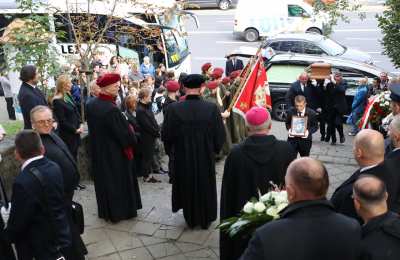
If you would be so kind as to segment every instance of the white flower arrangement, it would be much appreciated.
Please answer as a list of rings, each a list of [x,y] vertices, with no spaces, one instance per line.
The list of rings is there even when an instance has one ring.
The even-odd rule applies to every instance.
[[[226,219],[221,221],[221,224],[217,228],[221,229],[221,231],[228,233],[232,237],[240,233],[251,233],[257,228],[271,221],[280,217],[280,212],[288,206],[288,202],[287,193],[285,190],[279,190],[276,185],[274,185],[275,189],[259,197],[259,199],[253,198],[243,206],[242,212],[239,216]]]

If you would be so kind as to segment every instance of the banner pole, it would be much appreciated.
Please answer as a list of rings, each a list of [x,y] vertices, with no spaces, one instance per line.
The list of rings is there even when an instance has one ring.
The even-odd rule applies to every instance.
[[[258,61],[259,56],[262,49],[262,47],[260,46],[257,51],[255,56],[252,56],[248,62],[245,68],[247,68],[247,71],[245,71],[245,74],[243,78],[241,78],[241,81],[238,88],[235,93],[229,106],[227,110],[228,112],[232,112],[231,111],[239,96],[242,90],[245,85],[254,65],[256,61]]]

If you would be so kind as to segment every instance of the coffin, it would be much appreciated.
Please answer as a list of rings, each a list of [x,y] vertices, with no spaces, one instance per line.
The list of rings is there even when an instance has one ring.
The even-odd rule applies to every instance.
[[[311,65],[311,69],[310,78],[313,79],[325,79],[330,77],[331,73],[331,65],[327,63],[315,63]]]

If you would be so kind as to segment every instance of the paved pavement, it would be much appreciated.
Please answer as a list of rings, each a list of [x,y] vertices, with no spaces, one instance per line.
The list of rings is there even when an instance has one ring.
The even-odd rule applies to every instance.
[[[218,247],[219,235],[215,227],[219,221],[214,222],[208,230],[191,230],[187,228],[181,211],[173,215],[171,208],[171,188],[166,176],[157,176],[164,182],[157,184],[140,183],[143,207],[139,212],[138,218],[116,224],[106,223],[98,218],[94,188],[91,182],[87,182],[87,190],[76,192],[76,199],[84,205],[86,230],[83,238],[88,248],[89,254],[88,259],[117,260],[133,259],[142,260],[149,260],[156,259],[173,260],[218,259]],[[349,176],[356,168],[351,152],[351,144],[352,138],[347,138],[346,144],[333,146],[319,141],[319,134],[315,134],[311,157],[317,158],[324,161],[329,173],[331,183],[329,193]],[[273,122],[273,134],[280,139],[286,139],[286,132],[283,123]],[[217,183],[219,194],[223,170],[224,161],[217,163]]]

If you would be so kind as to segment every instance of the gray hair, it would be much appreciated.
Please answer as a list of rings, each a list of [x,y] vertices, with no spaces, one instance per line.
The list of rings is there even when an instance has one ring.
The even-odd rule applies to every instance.
[[[35,106],[30,112],[30,119],[32,123],[33,121],[34,115],[37,113],[46,111],[50,111],[52,115],[52,111],[49,107],[42,105],[37,105],[39,106]]]
[[[396,115],[392,120],[390,124],[391,125],[391,129],[398,133],[400,133],[400,115]]]

